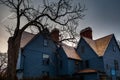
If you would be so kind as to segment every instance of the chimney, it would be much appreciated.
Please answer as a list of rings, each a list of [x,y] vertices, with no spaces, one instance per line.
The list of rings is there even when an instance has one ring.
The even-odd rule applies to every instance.
[[[80,31],[80,35],[81,37],[85,37],[91,39],[92,39],[92,28],[88,27]]]
[[[59,30],[56,28],[54,28],[51,32],[51,37],[53,41],[58,43],[59,41]]]

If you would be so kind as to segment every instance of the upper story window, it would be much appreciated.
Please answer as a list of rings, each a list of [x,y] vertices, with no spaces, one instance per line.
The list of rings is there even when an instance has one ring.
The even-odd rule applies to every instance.
[[[44,39],[44,46],[48,46],[48,42],[47,39]]]
[[[119,70],[119,65],[117,60],[114,60],[114,64],[115,70]]]
[[[43,54],[43,65],[49,65],[49,55],[47,54]]]
[[[113,52],[116,52],[116,45],[114,44],[112,44],[112,48]]]

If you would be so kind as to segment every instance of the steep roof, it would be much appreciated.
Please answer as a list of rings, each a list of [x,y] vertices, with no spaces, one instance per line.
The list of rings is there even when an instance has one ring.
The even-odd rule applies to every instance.
[[[83,37],[83,38],[90,46],[96,53],[98,56],[103,56],[105,51],[106,51],[107,48],[111,39],[113,35],[113,34],[106,36],[98,39],[96,40],[89,39],[85,37]]]
[[[21,40],[20,47],[22,48],[36,35],[25,31],[24,31],[22,35]]]
[[[62,43],[62,47],[66,54],[68,58],[79,60],[81,60],[80,56],[79,56],[73,47],[63,44]]]

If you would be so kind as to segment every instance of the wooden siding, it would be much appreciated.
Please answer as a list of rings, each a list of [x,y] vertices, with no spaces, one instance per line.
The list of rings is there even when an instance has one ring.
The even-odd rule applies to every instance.
[[[120,78],[120,50],[118,46],[117,42],[114,36],[113,36],[106,51],[103,57],[104,63],[105,72],[106,72],[108,76],[111,76],[111,70],[114,69],[115,69],[114,62],[114,60],[117,60],[118,62],[119,70],[116,70],[115,76],[119,76]],[[116,80],[115,78],[114,80]]]
[[[57,46],[55,44],[52,40],[46,38],[41,35],[40,35],[36,37],[25,47],[23,52],[24,56],[23,62],[24,74],[23,73],[24,77],[39,77],[43,75],[43,72],[48,72],[49,74],[49,76],[56,76],[56,72],[57,66],[55,65],[56,61],[55,59],[56,55],[55,53],[56,53]],[[51,57],[49,57],[50,61],[49,59],[49,63],[48,65],[44,65],[43,62],[43,54],[47,54]],[[44,45],[44,39],[46,39],[48,41],[47,46]]]
[[[94,69],[99,71],[103,71],[104,73],[104,65],[103,58],[98,56],[94,51],[87,43],[83,38],[81,38],[78,45],[77,50],[78,55],[79,54],[82,59],[82,64],[81,62],[82,68],[83,69],[89,68]],[[81,50],[81,46],[85,47],[84,48],[84,52],[82,51]],[[86,66],[86,61],[88,61],[87,64],[89,66]],[[83,53],[82,54],[82,52],[83,52]]]

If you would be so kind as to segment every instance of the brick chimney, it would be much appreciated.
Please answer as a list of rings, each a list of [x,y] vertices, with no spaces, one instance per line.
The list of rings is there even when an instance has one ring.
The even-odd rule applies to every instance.
[[[59,30],[55,28],[51,31],[51,37],[53,41],[58,43],[59,41]]]
[[[88,27],[80,31],[80,35],[81,37],[85,37],[91,39],[92,39],[92,28]]]

